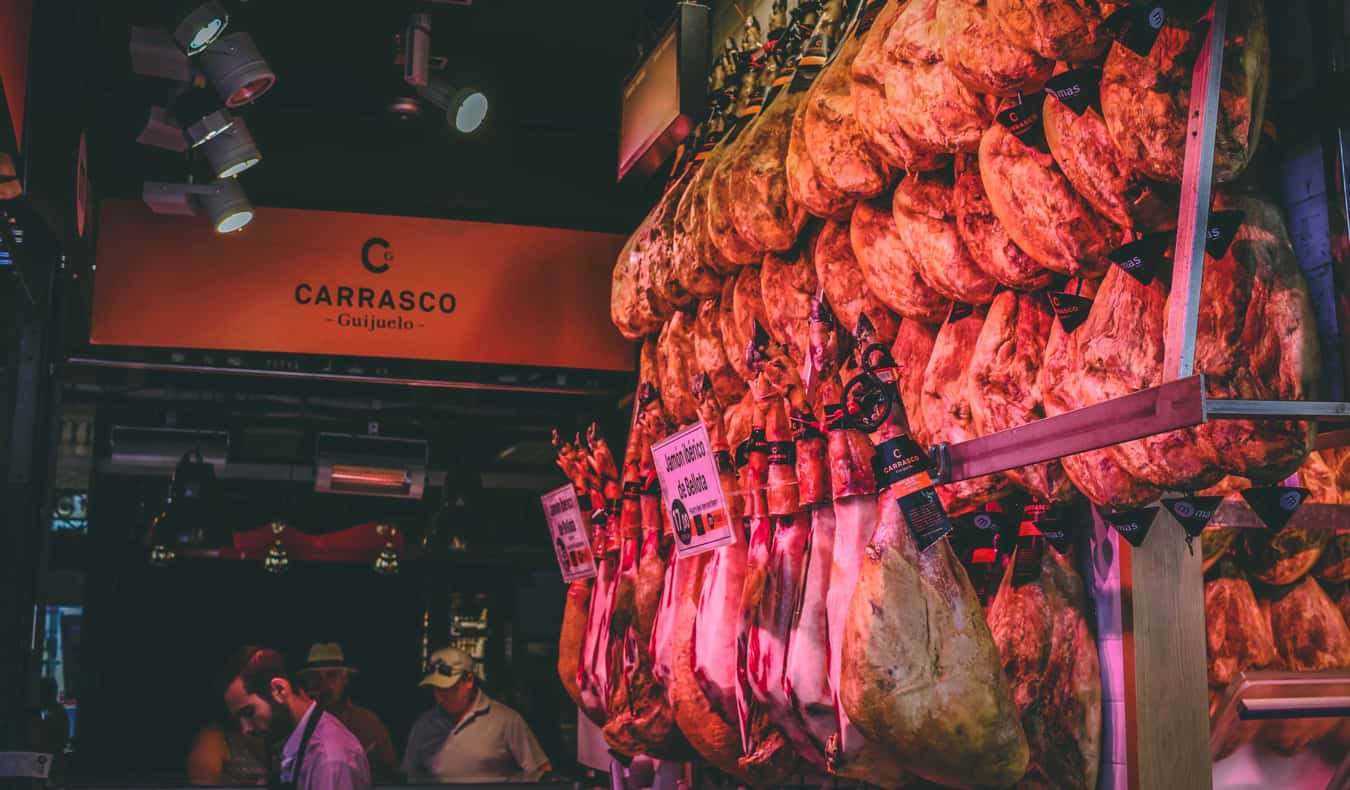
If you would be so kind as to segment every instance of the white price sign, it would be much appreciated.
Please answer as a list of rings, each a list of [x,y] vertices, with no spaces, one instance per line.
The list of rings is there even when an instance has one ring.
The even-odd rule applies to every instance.
[[[725,495],[720,484],[716,460],[705,424],[701,421],[653,445],[652,452],[665,506],[676,538],[675,546],[678,557],[683,558],[734,543],[736,539],[735,531],[729,518]]]
[[[569,582],[596,576],[597,572],[585,520],[582,515],[574,488],[570,483],[540,496],[564,581]]]

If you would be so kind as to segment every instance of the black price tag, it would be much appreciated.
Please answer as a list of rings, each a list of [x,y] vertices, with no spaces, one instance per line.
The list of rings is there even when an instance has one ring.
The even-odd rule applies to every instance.
[[[1110,37],[1142,57],[1148,56],[1168,15],[1161,0],[1154,0],[1150,2],[1127,6],[1104,21],[1103,28]]]
[[[638,499],[639,495],[642,491],[642,485],[640,481],[634,480],[630,480],[623,483],[623,498],[632,501]]]
[[[1021,98],[1019,103],[998,113],[996,120],[1027,146],[1038,147],[1043,140],[1042,123],[1042,108],[1045,97],[1045,93],[1035,93]]]
[[[815,80],[828,62],[830,43],[826,36],[818,34],[812,37],[798,59],[788,92],[794,94],[806,90]]]
[[[1052,291],[1047,293],[1050,303],[1064,330],[1069,333],[1073,332],[1087,320],[1093,299],[1065,292]]]
[[[1277,532],[1284,528],[1294,514],[1309,496],[1310,492],[1308,488],[1277,486],[1266,486],[1246,489],[1240,492],[1249,505],[1267,527]]]
[[[774,441],[768,443],[768,464],[775,466],[791,466],[796,464],[796,451],[794,441]]]
[[[953,302],[951,308],[947,321],[947,323],[955,323],[974,314],[974,305],[969,303]]]
[[[919,547],[920,551],[924,551],[951,532],[952,527],[935,489],[930,485],[900,496],[897,500],[901,513]]]
[[[1158,509],[1155,505],[1143,508],[1118,512],[1104,512],[1103,516],[1120,534],[1136,548],[1141,546],[1152,525]]]
[[[1112,261],[1146,287],[1152,282],[1160,265],[1164,262],[1166,252],[1174,236],[1171,232],[1149,233],[1136,240],[1125,244],[1108,254]]]
[[[1018,538],[1013,562],[1012,585],[1018,587],[1034,581],[1040,578],[1046,540],[1030,523],[1023,523],[1022,531]]]
[[[1212,520],[1219,505],[1223,500],[1223,496],[1185,496],[1177,498],[1165,499],[1161,502],[1180,524],[1191,539],[1198,537],[1208,523]]]
[[[910,436],[900,436],[884,442],[876,448],[873,458],[874,471],[879,482],[885,487],[892,486],[917,475],[931,471],[932,466],[924,450]]]
[[[1241,225],[1244,213],[1240,210],[1228,210],[1210,212],[1205,239],[1205,250],[1212,258],[1221,259],[1226,254]]]
[[[1093,68],[1078,68],[1052,77],[1045,85],[1045,93],[1057,99],[1073,112],[1080,116],[1098,102],[1099,83],[1102,75],[1100,70]]]

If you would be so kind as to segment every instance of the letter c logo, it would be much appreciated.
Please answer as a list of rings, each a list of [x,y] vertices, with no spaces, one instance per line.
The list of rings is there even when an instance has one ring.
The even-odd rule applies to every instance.
[[[362,247],[361,256],[361,261],[365,269],[372,273],[380,274],[386,272],[389,268],[389,263],[394,258],[389,249],[389,242],[379,237],[374,237],[367,240]],[[371,250],[376,247],[382,248],[384,252],[382,257],[385,262],[378,264],[372,263],[370,256]]]

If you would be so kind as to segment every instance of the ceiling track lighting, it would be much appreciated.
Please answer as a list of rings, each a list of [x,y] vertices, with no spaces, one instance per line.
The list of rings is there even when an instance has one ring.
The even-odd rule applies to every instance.
[[[207,184],[187,184],[160,182],[145,182],[143,189],[143,200],[154,213],[168,215],[189,215],[206,214],[217,233],[226,233],[240,230],[253,220],[254,210],[237,179],[226,178]]]
[[[485,120],[488,110],[488,99],[482,92],[473,88],[461,88],[457,89],[441,80],[435,78],[418,91],[422,97],[445,112],[447,123],[459,133],[468,134],[477,130]]]

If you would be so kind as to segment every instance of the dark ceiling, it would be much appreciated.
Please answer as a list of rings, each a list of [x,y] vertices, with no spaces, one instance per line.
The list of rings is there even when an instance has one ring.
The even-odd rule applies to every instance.
[[[601,0],[582,4],[532,0],[475,0],[469,7],[430,2],[374,2],[339,4],[326,0],[233,2],[233,28],[251,32],[279,79],[273,90],[242,112],[263,153],[263,161],[241,178],[252,200],[259,205],[460,218],[624,232],[631,230],[655,197],[653,182],[615,184],[619,87],[647,42],[670,14],[674,0]],[[161,4],[152,0],[97,3],[97,54],[90,58],[98,121],[91,162],[94,185],[105,196],[138,197],[144,179],[182,180],[188,168],[183,156],[141,146],[133,141],[149,105],[164,97],[168,84],[132,74],[128,50],[129,27]],[[432,53],[449,59],[442,77],[453,84],[478,86],[491,98],[489,122],[472,137],[456,136],[433,107],[416,121],[398,121],[383,109],[402,87],[394,62],[395,37],[414,8],[432,13]]]

